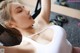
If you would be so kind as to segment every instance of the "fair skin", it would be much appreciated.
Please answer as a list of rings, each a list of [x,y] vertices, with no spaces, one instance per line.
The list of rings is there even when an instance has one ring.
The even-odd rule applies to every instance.
[[[50,1],[42,1],[44,0],[40,1],[42,2],[42,8],[41,13],[37,16],[35,20],[33,20],[30,14],[30,12],[27,7],[24,6],[19,3],[12,3],[11,8],[11,14],[13,18],[14,21],[11,21],[10,24],[12,25],[9,25],[13,28],[15,28],[19,30],[22,34],[24,36],[25,33],[28,37],[29,36],[33,34],[38,32],[45,27],[48,26],[49,22],[50,10]],[[52,36],[49,37],[48,35],[44,37],[47,38],[51,40],[51,38]],[[37,41],[38,41],[37,38],[32,37],[32,39],[36,40]],[[40,38],[43,36],[39,36]],[[45,10],[45,8],[46,8],[46,9]],[[45,17],[45,15],[46,15],[46,16]],[[48,40],[47,39],[47,41],[48,41]]]
[[[41,10],[41,13],[37,16],[35,20],[32,19],[31,15],[30,15],[30,11],[28,10],[28,8],[20,4],[20,3],[12,3],[12,5],[11,5],[11,15],[12,15],[14,21],[12,21],[10,22],[11,25],[10,25],[12,28],[15,28],[18,29],[21,32],[22,36],[26,36],[26,37],[36,33],[40,31],[43,29],[48,26],[49,23],[49,16],[50,16],[50,1],[48,0],[47,1],[44,1],[42,0],[41,2],[42,2],[42,10]],[[48,33],[50,30],[45,31],[45,35],[43,36],[43,34],[42,34],[37,37],[36,37],[36,35],[32,37],[31,37],[32,39],[35,40],[36,42],[47,43],[50,42],[53,39],[51,37],[52,37],[52,35],[51,36],[49,36],[50,35],[50,33]],[[49,35],[46,34],[48,33]],[[45,41],[43,41],[44,39]],[[45,37],[43,38],[43,37]],[[46,8],[46,9],[45,9]],[[46,15],[46,16],[45,15]],[[41,40],[40,40],[41,39]]]
[[[33,20],[30,14],[30,12],[28,8],[24,6],[19,3],[15,2],[17,3],[11,3],[10,12],[11,12],[11,16],[12,16],[14,20],[13,21],[9,21],[9,23],[7,24],[9,27],[18,29],[21,33],[23,38],[23,36],[28,37],[27,36],[33,35],[32,34],[39,32],[42,28],[43,29],[47,26],[49,25],[49,21],[50,11],[50,0],[41,0],[42,6],[42,8],[40,14],[35,18],[37,19]],[[10,47],[0,46],[0,49],[3,48],[5,49],[5,53],[35,53],[35,48],[29,41],[28,43],[26,39],[25,41],[22,41],[20,45],[12,46]],[[46,44],[50,43],[52,39],[53,33],[50,32],[52,32],[50,28],[49,30],[47,30],[42,34],[40,34],[37,38],[33,38],[36,36],[34,36],[30,38],[37,42],[41,44]],[[77,52],[76,48],[73,48],[74,51],[71,53],[77,53]],[[25,35],[25,34],[28,35],[26,36]],[[80,49],[79,50],[80,52]]]
[[[11,3],[10,8],[10,12],[13,19],[14,20],[9,21],[7,25],[12,28],[16,28],[17,29],[21,32],[23,38],[24,35],[26,37],[38,32],[48,26],[49,22],[50,11],[51,1],[49,0],[41,0],[42,6],[41,12],[40,13],[36,18],[34,21],[30,14],[30,10],[26,7],[21,4],[16,2],[14,3],[15,2]],[[35,53],[35,49],[33,48],[35,48],[29,41],[28,43],[25,39],[25,41],[21,42],[21,44],[16,46],[8,47],[2,47],[5,49],[5,53],[12,53],[12,51],[15,51],[13,53],[23,53],[21,52],[26,53]],[[51,30],[52,29],[47,30],[43,33],[45,33],[44,37],[43,34],[40,34],[36,39],[36,35],[31,37],[31,39],[32,39],[37,42],[41,44],[48,44],[52,39],[52,34],[51,32],[51,36],[48,32],[50,32],[48,31],[53,32]],[[47,32],[48,34],[48,35],[46,34]],[[25,42],[27,43],[24,43]]]

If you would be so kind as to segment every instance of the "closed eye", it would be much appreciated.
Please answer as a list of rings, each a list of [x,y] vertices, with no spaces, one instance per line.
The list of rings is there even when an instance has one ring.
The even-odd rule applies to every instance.
[[[16,9],[17,14],[18,13],[21,13],[23,11],[24,7],[25,6],[18,6]]]
[[[24,9],[21,8],[17,9],[17,13],[21,13],[23,10]]]

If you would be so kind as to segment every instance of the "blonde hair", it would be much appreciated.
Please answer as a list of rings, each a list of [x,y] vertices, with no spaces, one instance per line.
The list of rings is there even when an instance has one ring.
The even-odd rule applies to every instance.
[[[10,13],[10,3],[15,2],[17,0],[12,1],[14,0],[4,0],[6,1],[2,1],[0,4],[0,23],[3,27],[7,28],[6,24],[4,23],[7,21],[12,20],[12,17]]]
[[[5,22],[6,22],[12,19],[10,12],[10,3],[15,2],[11,0],[6,1],[8,0],[6,0],[1,2],[0,3],[0,24],[4,27],[6,28],[7,33],[11,34],[9,35],[12,36],[16,37],[19,41],[20,42],[22,38],[22,37],[21,33],[17,30],[13,28],[8,28],[8,26],[6,26]]]

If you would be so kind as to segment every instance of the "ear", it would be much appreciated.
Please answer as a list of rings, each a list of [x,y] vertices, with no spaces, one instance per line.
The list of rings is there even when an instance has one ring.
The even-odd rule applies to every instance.
[[[12,21],[8,22],[10,21],[6,22],[5,21],[5,25],[10,28],[15,28],[16,26],[16,24]]]

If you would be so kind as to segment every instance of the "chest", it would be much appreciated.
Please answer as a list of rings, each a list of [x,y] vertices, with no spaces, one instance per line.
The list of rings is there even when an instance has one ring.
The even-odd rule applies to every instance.
[[[48,28],[41,31],[41,32],[34,36],[36,36],[34,39],[35,41],[41,44],[47,44],[51,42],[54,38],[52,37],[54,37],[54,33],[52,29]]]

